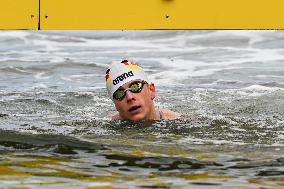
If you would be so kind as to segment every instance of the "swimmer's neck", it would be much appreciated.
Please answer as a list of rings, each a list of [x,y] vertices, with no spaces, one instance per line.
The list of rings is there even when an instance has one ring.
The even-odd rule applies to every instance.
[[[176,119],[180,117],[180,114],[169,110],[163,110],[165,109],[158,111],[156,111],[155,116],[156,117],[152,117],[148,119],[145,120],[158,120],[163,119],[168,120],[172,120]],[[117,112],[115,113],[111,116],[112,121],[113,120],[126,120],[122,118],[119,114],[119,112]]]

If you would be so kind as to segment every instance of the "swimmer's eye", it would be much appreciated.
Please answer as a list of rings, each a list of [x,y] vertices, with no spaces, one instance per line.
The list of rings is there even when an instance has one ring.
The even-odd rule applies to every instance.
[[[120,87],[117,91],[114,92],[113,97],[115,99],[120,101],[126,96],[126,92],[129,91],[133,93],[140,93],[138,92],[142,91],[144,84],[147,84],[147,82],[143,81],[136,81],[132,83],[131,83],[127,89],[124,89]]]
[[[126,94],[125,90],[123,89],[119,89],[113,94],[113,98],[117,100],[122,100]]]
[[[132,92],[137,92],[142,89],[142,83],[134,83],[130,86],[129,90]]]

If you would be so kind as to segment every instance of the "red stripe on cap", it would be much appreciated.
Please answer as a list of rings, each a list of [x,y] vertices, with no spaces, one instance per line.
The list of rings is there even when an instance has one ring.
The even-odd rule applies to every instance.
[[[106,76],[105,77],[107,81],[109,78],[109,74],[110,70],[109,68],[106,72]]]
[[[129,65],[128,60],[124,60],[120,63],[126,64],[124,65]]]

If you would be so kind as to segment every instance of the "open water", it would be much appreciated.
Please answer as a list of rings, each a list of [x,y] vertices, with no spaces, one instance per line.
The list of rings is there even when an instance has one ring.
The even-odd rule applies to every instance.
[[[0,31],[0,188],[80,188],[84,189],[103,188],[207,188],[284,188],[284,31],[207,31],[198,30],[190,31]],[[160,108],[169,109],[183,114],[182,118],[172,121],[161,121],[134,123],[109,121],[109,116],[115,109],[105,90],[105,70],[112,61],[119,61],[125,59],[134,60],[146,69],[157,89],[156,105]]]

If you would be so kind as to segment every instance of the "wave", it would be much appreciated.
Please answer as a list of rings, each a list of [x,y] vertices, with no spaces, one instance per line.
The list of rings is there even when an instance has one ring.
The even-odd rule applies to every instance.
[[[37,150],[42,151],[44,150],[56,153],[63,154],[76,154],[75,150],[77,149],[90,151],[94,152],[98,150],[107,149],[101,144],[92,143],[80,140],[76,138],[69,136],[62,135],[42,134],[35,134],[21,133],[16,131],[12,131],[4,130],[0,129],[0,145],[6,147],[6,149],[17,150]]]

